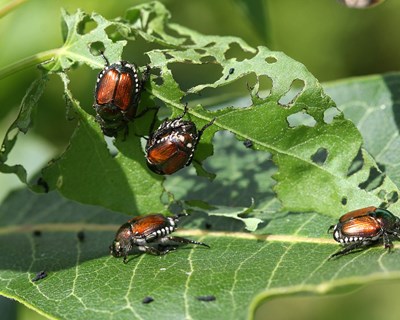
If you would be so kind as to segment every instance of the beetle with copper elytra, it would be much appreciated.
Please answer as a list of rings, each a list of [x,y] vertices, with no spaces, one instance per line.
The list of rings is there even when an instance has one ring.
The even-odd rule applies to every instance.
[[[96,112],[96,120],[99,124],[105,136],[116,136],[117,132],[123,129],[127,130],[127,124],[135,117],[141,94],[145,82],[147,81],[149,73],[149,66],[141,76],[138,69],[135,64],[124,61],[117,62],[110,65],[108,60],[102,52],[103,57],[106,62],[106,67],[98,74],[95,90],[95,102],[93,106]]]
[[[161,214],[151,214],[144,216],[138,216],[129,220],[120,227],[116,234],[115,239],[110,247],[110,253],[115,257],[124,257],[123,262],[126,263],[128,254],[133,248],[137,247],[140,251],[155,255],[163,255],[177,248],[173,247],[166,247],[162,250],[151,245],[167,245],[171,242],[189,244],[195,244],[209,247],[207,244],[200,242],[176,236],[168,236],[176,229],[180,216],[186,216],[186,214],[182,214],[170,217],[166,217]]]
[[[333,229],[333,239],[345,246],[344,249],[332,254],[330,258],[344,255],[354,250],[370,246],[383,239],[384,248],[390,250],[393,245],[390,238],[393,237],[400,238],[400,219],[387,210],[371,206],[349,212],[339,218],[339,222],[335,225],[330,226],[329,231]]]
[[[197,130],[195,123],[191,121],[182,119],[187,112],[187,105],[185,105],[183,114],[176,118],[170,120],[166,120],[159,126],[157,130],[150,135],[145,148],[147,164],[150,170],[161,175],[170,175],[183,168],[191,163],[197,146],[205,129],[212,125],[215,120],[215,118],[201,128],[200,130]]]

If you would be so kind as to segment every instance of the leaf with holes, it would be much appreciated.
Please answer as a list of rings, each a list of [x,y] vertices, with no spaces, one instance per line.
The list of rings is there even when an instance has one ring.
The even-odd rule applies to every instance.
[[[80,119],[80,125],[76,130],[69,147],[60,159],[56,160],[43,171],[44,180],[52,189],[55,185],[64,195],[84,203],[94,204],[135,215],[145,212],[161,212],[165,210],[162,202],[153,200],[160,198],[163,192],[160,183],[160,178],[150,173],[146,169],[139,139],[135,139],[124,141],[118,141],[119,152],[117,156],[112,156],[107,147],[100,128],[94,123],[94,119],[80,108],[79,102],[74,99],[68,88],[69,79],[64,75],[60,74],[65,86],[66,98]],[[79,170],[76,169],[79,163]]]
[[[10,165],[6,164],[9,155],[17,141],[19,131],[20,132],[26,133],[32,124],[32,114],[35,110],[36,105],[46,86],[47,78],[45,75],[33,82],[25,95],[20,107],[20,111],[17,118],[9,128],[4,138],[0,152],[0,172],[7,173],[15,173],[22,182],[27,183],[27,173],[25,169],[22,165]]]
[[[400,172],[398,164],[400,160],[399,146],[400,142],[399,131],[399,124],[400,114],[398,105],[400,96],[400,77],[399,73],[389,73],[391,74],[377,75],[348,79],[328,84],[325,87],[326,91],[335,101],[339,109],[343,111],[346,117],[350,119],[356,124],[362,135],[364,140],[366,149],[372,154],[378,163],[380,168],[398,185],[400,184]],[[375,179],[383,178],[375,172]]]
[[[249,215],[264,221],[254,233],[247,232],[242,221],[195,212],[189,217],[182,219],[177,235],[202,241],[210,245],[211,249],[199,247],[185,246],[163,257],[132,254],[127,265],[120,260],[109,256],[108,249],[117,229],[129,217],[96,207],[79,204],[63,199],[54,192],[39,196],[26,191],[12,193],[0,208],[0,254],[5,258],[0,261],[0,294],[19,301],[45,315],[56,318],[107,319],[119,317],[138,319],[159,317],[165,319],[189,318],[200,319],[220,317],[222,309],[226,318],[244,319],[250,317],[263,300],[285,295],[302,294],[323,294],[353,290],[356,286],[383,279],[398,279],[400,262],[397,243],[392,253],[388,254],[381,245],[334,260],[328,260],[329,256],[340,248],[326,232],[327,228],[338,220],[317,214],[277,212],[279,205],[271,190],[273,183],[271,176],[276,171],[267,154],[247,148],[226,132],[215,135],[216,154],[205,162],[206,169],[216,173],[216,178],[212,183],[203,177],[197,177],[192,170],[181,172],[167,180],[166,188],[180,199],[203,199],[212,204],[221,204],[232,207],[248,206],[253,197],[255,202]],[[47,278],[31,282],[41,270],[46,272]],[[216,301],[198,301],[199,296],[214,296]],[[147,305],[142,302],[149,296],[154,300]],[[19,246],[9,246],[12,242]]]
[[[108,21],[103,17],[95,13],[90,16],[79,9],[75,14],[70,14],[62,9],[62,28],[64,43],[62,47],[58,49],[56,56],[51,60],[42,66],[51,72],[62,72],[69,69],[78,62],[87,64],[93,68],[101,68],[105,65],[101,57],[94,57],[93,52],[97,45],[107,49],[107,56],[110,61],[115,61],[120,60],[123,48],[126,44],[126,41],[112,41],[107,35],[106,30],[108,27],[116,25],[122,27],[118,23]],[[94,22],[97,26],[92,30],[85,33],[85,27],[89,22]]]
[[[92,46],[103,44],[111,61],[119,60],[125,41],[112,41],[106,31],[112,25],[128,42],[140,38],[155,48],[145,53],[148,57],[152,70],[151,80],[147,83],[144,98],[173,110],[173,116],[181,114],[186,100],[189,104],[188,117],[200,128],[215,118],[214,124],[206,130],[196,151],[193,163],[200,173],[200,163],[213,153],[212,138],[217,131],[228,130],[254,150],[270,153],[278,169],[274,175],[276,182],[274,189],[285,210],[318,212],[332,216],[367,205],[378,205],[397,192],[397,188],[386,175],[376,185],[372,174],[382,173],[369,154],[361,149],[362,139],[356,127],[339,113],[329,118],[330,111],[335,110],[334,102],[324,93],[320,84],[304,66],[280,52],[271,51],[264,47],[252,48],[241,39],[234,37],[204,35],[169,21],[170,13],[158,1],[140,5],[128,10],[125,19],[107,20],[96,14],[88,15],[80,11],[71,15],[63,13],[63,32],[65,43],[55,60],[48,68],[54,72],[82,63],[95,67],[102,67],[101,57],[92,56]],[[42,172],[51,189],[58,188],[63,195],[81,202],[100,205],[117,211],[140,213],[166,210],[161,199],[163,192],[162,179],[147,171],[140,139],[136,134],[148,133],[154,113],[149,112],[143,119],[130,125],[130,136],[124,141],[116,138],[117,156],[111,155],[91,114],[84,110],[68,88],[68,76],[60,72],[65,88],[66,99],[75,111],[79,122],[68,149]],[[96,22],[96,28],[85,33],[87,22]],[[221,107],[220,95],[231,107]],[[233,99],[239,94],[243,97],[240,103]],[[270,171],[264,173],[265,180],[270,178]]]

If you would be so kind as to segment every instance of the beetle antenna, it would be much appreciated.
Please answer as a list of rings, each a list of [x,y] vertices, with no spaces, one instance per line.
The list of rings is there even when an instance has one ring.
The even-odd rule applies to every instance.
[[[189,216],[189,214],[185,212],[186,213],[180,213],[175,215],[175,216],[178,220],[180,217]]]
[[[215,122],[216,118],[213,118],[210,122],[203,126],[198,132],[198,139],[199,141],[204,131]]]
[[[100,55],[102,56],[105,61],[107,66],[111,65],[109,64],[109,60],[107,58],[104,54],[104,51],[100,51]]]
[[[177,120],[182,119],[186,114],[188,111],[188,103],[186,102],[184,106],[184,110],[182,114],[183,115],[181,115],[175,119]]]

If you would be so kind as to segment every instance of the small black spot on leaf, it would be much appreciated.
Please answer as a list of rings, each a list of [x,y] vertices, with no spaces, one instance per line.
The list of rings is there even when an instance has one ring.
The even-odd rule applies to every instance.
[[[144,304],[148,304],[154,301],[154,299],[152,297],[148,296],[146,297],[142,300],[143,305]]]
[[[204,296],[200,296],[196,297],[197,300],[202,301],[208,302],[215,301],[216,299],[216,297],[212,295],[208,295]]]
[[[46,271],[40,271],[40,273],[39,271],[31,281],[34,282],[39,281],[37,280],[45,279],[43,278],[47,277],[47,275]]]

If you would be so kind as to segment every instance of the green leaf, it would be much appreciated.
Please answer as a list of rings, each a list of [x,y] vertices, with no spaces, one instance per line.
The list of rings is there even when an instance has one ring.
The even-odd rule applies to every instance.
[[[18,135],[21,131],[25,135],[32,124],[34,113],[36,109],[38,101],[42,94],[46,86],[48,80],[46,75],[42,75],[40,78],[33,82],[24,97],[21,103],[19,115],[7,131],[0,151],[0,172],[7,173],[15,173],[22,182],[27,183],[27,173],[24,167],[18,164],[11,166],[6,164],[9,154],[12,150],[17,140]]]
[[[113,156],[107,146],[100,128],[95,123],[93,117],[81,109],[78,101],[74,99],[68,87],[69,81],[65,74],[60,74],[64,83],[67,101],[79,118],[79,125],[71,140],[70,145],[64,154],[43,170],[43,176],[51,190],[55,187],[65,196],[83,203],[88,203],[98,205],[118,211],[137,215],[143,212],[164,212],[164,205],[159,201],[154,201],[161,198],[163,190],[158,176],[149,172],[146,165],[139,139],[118,142],[119,152],[117,156]],[[79,163],[79,170],[76,169]]]
[[[230,217],[242,221],[245,225],[246,230],[251,231],[255,231],[259,224],[263,222],[263,220],[257,218],[247,217],[246,215],[253,212],[254,206],[254,201],[252,198],[252,203],[251,207],[247,208],[246,207],[242,208],[233,207],[229,206],[210,206],[204,203],[200,203],[200,205],[198,201],[188,202],[189,206],[184,209],[195,210],[197,209],[206,212],[209,216],[226,217]]]
[[[386,175],[377,187],[367,189],[370,170],[381,172],[367,152],[361,151],[362,139],[358,131],[352,123],[339,114],[328,123],[325,119],[325,114],[335,106],[332,100],[325,94],[316,79],[299,63],[291,59],[281,52],[274,52],[260,46],[256,51],[238,39],[230,37],[204,36],[180,26],[173,25],[174,31],[187,38],[189,44],[184,48],[166,48],[162,50],[154,50],[148,54],[153,66],[160,68],[163,79],[162,85],[152,84],[152,94],[169,105],[182,109],[180,102],[184,94],[177,86],[168,65],[183,63],[202,64],[203,57],[212,57],[212,63],[220,66],[222,70],[217,80],[212,83],[198,85],[188,88],[187,92],[193,94],[202,94],[204,90],[221,87],[255,73],[257,79],[268,77],[273,84],[270,94],[265,98],[259,98],[260,84],[257,80],[249,94],[253,105],[246,108],[227,108],[212,112],[206,111],[199,106],[191,108],[189,112],[192,118],[203,124],[215,117],[214,127],[207,130],[202,140],[203,143],[211,143],[211,138],[216,128],[233,132],[239,140],[251,140],[256,150],[272,152],[274,161],[280,170],[273,177],[278,181],[275,189],[286,210],[299,211],[314,211],[334,216],[347,211],[368,205],[378,205],[387,200],[386,195],[399,191]],[[232,44],[236,44],[245,52],[251,53],[252,57],[239,61],[235,58],[226,59],[226,55]],[[348,174],[359,151],[364,157],[363,166],[356,172]],[[304,116],[312,120],[313,125],[309,125],[304,121],[294,125],[290,123],[293,116]],[[312,158],[322,149],[328,154],[324,163],[319,163]],[[299,81],[301,85],[292,99],[288,98]],[[202,156],[200,147],[200,160],[211,154],[210,150]],[[234,67],[234,73],[229,72]]]
[[[256,235],[237,227],[230,231],[218,231],[218,225],[207,231],[192,229],[202,217],[195,215],[175,234],[206,242],[212,249],[193,246],[184,246],[173,252],[161,257],[144,254],[132,254],[127,264],[109,255],[108,248],[119,225],[127,220],[126,216],[95,207],[66,200],[54,192],[44,195],[35,195],[28,191],[19,191],[11,194],[0,208],[0,254],[4,257],[0,262],[0,294],[19,301],[43,314],[53,318],[108,319],[114,318],[211,319],[220,317],[223,309],[225,319],[243,319],[250,316],[263,299],[278,295],[309,292],[321,294],[352,289],[356,286],[381,279],[396,279],[399,274],[398,244],[393,253],[389,254],[380,246],[334,260],[328,260],[329,255],[337,250],[338,246],[325,231],[334,220],[318,214],[285,214],[273,220]],[[208,303],[196,300],[198,296],[213,295],[217,300]],[[36,282],[31,281],[39,271],[46,271],[47,277]],[[142,300],[149,295],[155,300],[150,304],[143,304]],[[77,235],[79,231],[84,231],[84,241],[79,241]]]
[[[277,170],[270,161],[268,154],[247,148],[230,134],[222,132],[213,138],[216,154],[205,161],[206,169],[218,174],[213,182],[194,174],[194,169],[181,172],[167,179],[166,188],[180,199],[202,199],[208,203],[233,207],[246,207],[254,196],[254,206],[250,214],[264,221],[254,233],[247,232],[242,221],[193,212],[190,217],[184,218],[176,234],[208,243],[212,248],[185,246],[163,257],[132,254],[127,265],[109,255],[108,248],[118,227],[127,220],[127,216],[93,206],[83,205],[67,200],[52,192],[46,195],[35,195],[27,191],[12,193],[0,208],[0,254],[5,258],[0,261],[0,294],[19,301],[50,317],[61,318],[70,317],[108,319],[117,317],[134,319],[159,317],[165,319],[187,318],[200,319],[221,317],[221,310],[224,310],[224,318],[249,319],[263,300],[284,295],[337,293],[350,291],[359,286],[379,280],[399,278],[399,245],[389,254],[381,245],[329,261],[329,256],[340,248],[327,233],[327,228],[338,220],[320,214],[277,212],[279,205],[271,190],[274,183],[270,175]],[[32,283],[31,279],[42,269],[49,273],[45,279]],[[217,299],[212,302],[197,301],[196,296],[214,295]],[[78,242],[77,233],[83,230],[85,235],[84,242]],[[147,305],[141,301],[149,295],[155,300]],[[42,232],[40,237],[32,235],[35,229]]]
[[[334,82],[325,86],[327,92],[335,101],[339,109],[343,111],[346,117],[350,119],[356,124],[364,139],[365,147],[374,157],[386,174],[398,185],[400,184],[400,171],[398,164],[400,161],[400,154],[397,149],[400,143],[399,130],[399,126],[400,112],[398,106],[400,95],[400,73],[390,73],[390,74],[361,77]]]
[[[126,19],[117,19],[111,22],[96,14],[88,15],[80,11],[73,15],[63,13],[65,42],[60,55],[49,68],[54,72],[83,62],[93,67],[101,66],[100,58],[92,55],[90,48],[93,43],[103,43],[113,59],[119,59],[125,41],[111,41],[105,30],[113,25],[129,42],[140,37],[156,48],[144,53],[149,57],[152,73],[151,79],[146,87],[145,99],[152,100],[173,110],[172,117],[182,113],[185,101],[189,101],[189,111],[187,116],[200,128],[215,118],[214,124],[204,132],[195,154],[194,163],[198,169],[199,164],[213,154],[212,139],[217,131],[226,130],[232,132],[239,141],[251,141],[253,150],[271,153],[273,161],[278,168],[273,177],[277,182],[274,188],[284,211],[316,212],[335,217],[352,209],[389,202],[391,195],[398,193],[397,186],[382,172],[368,152],[361,149],[363,141],[357,128],[340,113],[328,121],[325,115],[335,108],[334,102],[325,94],[317,80],[303,65],[280,52],[271,51],[265,47],[251,48],[241,38],[203,35],[187,28],[170,22],[170,13],[158,1],[137,6],[127,11]],[[68,103],[72,105],[78,116],[78,126],[68,149],[42,173],[52,189],[56,187],[67,197],[86,203],[100,205],[117,211],[143,213],[166,210],[162,201],[162,179],[147,171],[140,139],[135,135],[149,132],[152,115],[145,115],[143,122],[136,121],[130,127],[131,133],[125,142],[117,138],[114,143],[118,150],[116,157],[111,157],[92,114],[84,110],[68,89],[66,76],[61,73]],[[194,72],[186,71],[194,80],[188,84],[177,81],[173,66],[190,67],[212,65],[213,80],[201,81]],[[245,108],[233,99],[230,107],[210,111],[216,104],[207,102],[218,96],[220,91],[231,92],[230,98],[237,97],[236,91],[231,89],[238,89],[245,93],[248,102]],[[261,83],[266,79],[271,79],[272,88],[266,93]],[[87,21],[94,21],[97,27],[85,33]],[[361,166],[354,169],[359,153],[362,157]],[[371,171],[379,176],[379,182],[372,178]],[[270,179],[270,172],[263,172],[264,179]],[[319,158],[321,153],[326,155],[322,162]],[[172,204],[173,194],[166,205]],[[247,207],[248,202],[238,207]],[[219,202],[213,206],[224,206]],[[209,96],[203,100],[197,97]],[[399,207],[397,202],[391,208]]]
[[[123,48],[126,44],[126,41],[112,41],[108,36],[106,32],[107,28],[116,24],[107,20],[98,14],[94,13],[90,16],[80,10],[71,15],[62,9],[62,31],[64,42],[63,46],[58,50],[57,54],[54,58],[43,65],[43,67],[51,72],[61,72],[70,68],[77,62],[84,63],[94,68],[104,68],[104,62],[103,57],[95,57],[91,49],[92,45],[97,44],[102,44],[107,50],[107,56],[110,61],[116,61],[120,60]],[[92,21],[96,24],[95,28],[89,32],[85,33],[86,24]]]

